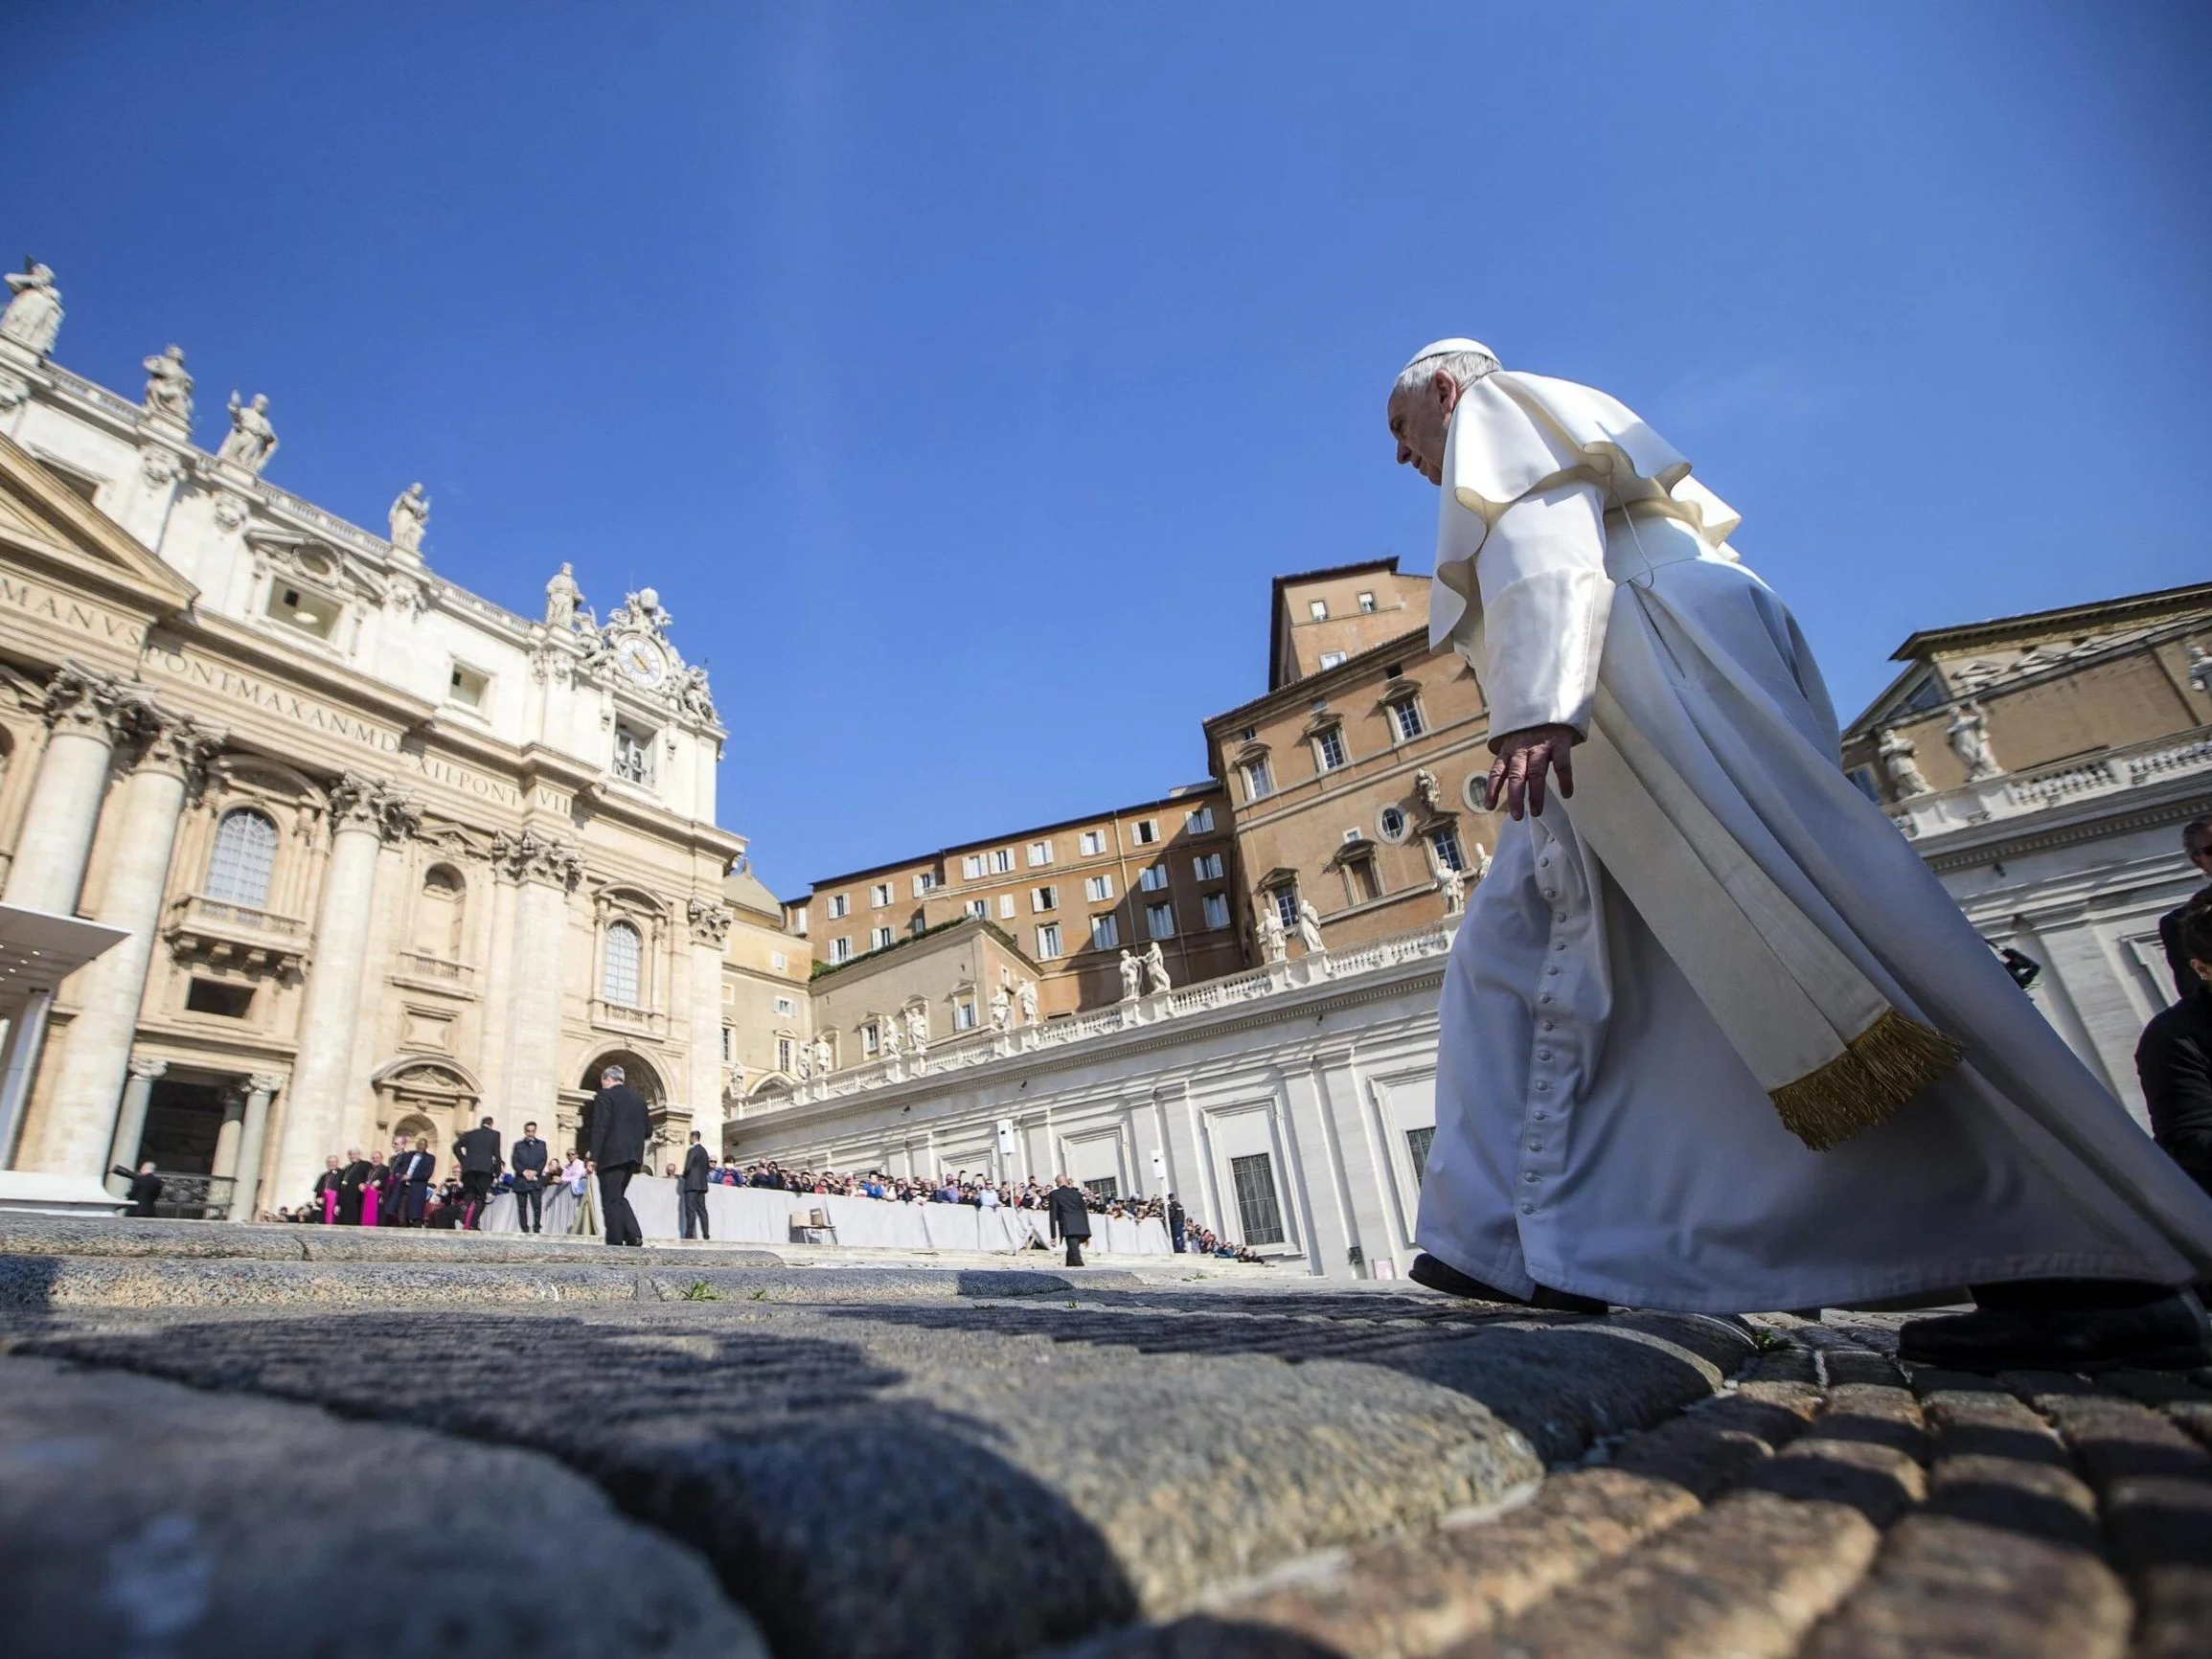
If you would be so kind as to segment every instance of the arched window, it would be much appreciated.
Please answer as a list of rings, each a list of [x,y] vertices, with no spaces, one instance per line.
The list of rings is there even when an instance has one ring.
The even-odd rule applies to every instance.
[[[425,875],[415,917],[413,947],[417,952],[448,961],[460,960],[466,890],[461,877],[449,866],[434,865]]]
[[[606,1002],[627,1007],[640,1007],[642,969],[643,941],[639,931],[630,921],[618,920],[610,923],[606,930],[602,996]]]
[[[277,827],[268,816],[249,808],[236,808],[224,814],[218,824],[205,887],[206,898],[254,908],[266,906],[278,840]]]

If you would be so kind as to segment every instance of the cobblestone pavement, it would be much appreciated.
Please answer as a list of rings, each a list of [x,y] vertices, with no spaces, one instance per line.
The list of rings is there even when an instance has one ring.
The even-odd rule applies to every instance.
[[[2212,1375],[1967,1375],[1899,1367],[1891,1317],[1538,1316],[1389,1287],[1189,1281],[1175,1272],[789,1268],[756,1251],[733,1265],[497,1261],[408,1243],[340,1260],[285,1261],[212,1229],[148,1256],[124,1234],[0,1231],[0,1581],[18,1650],[46,1654],[514,1653],[1337,1655],[2202,1655],[2212,1642]]]

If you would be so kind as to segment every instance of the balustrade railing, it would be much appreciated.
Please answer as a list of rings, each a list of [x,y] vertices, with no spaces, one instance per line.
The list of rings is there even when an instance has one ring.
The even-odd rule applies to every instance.
[[[2212,767],[2212,739],[2202,727],[2178,741],[2170,738],[2043,770],[1999,776],[1909,798],[1888,808],[1892,820],[1909,840],[2143,786]]]
[[[1325,980],[1339,984],[1351,977],[1448,953],[1458,923],[1457,916],[1335,953],[1322,952],[1141,998],[1093,1012],[998,1031],[988,1028],[962,1033],[944,1047],[877,1058],[797,1084],[792,1099],[801,1101],[841,1098],[928,1076],[982,1066],[1043,1050],[1089,1041],[1108,1034],[1286,993]]]
[[[446,981],[466,986],[473,980],[476,970],[471,965],[440,957],[433,954],[410,950],[398,953],[403,970],[423,978]]]
[[[176,901],[171,910],[177,920],[240,929],[285,939],[304,938],[307,930],[303,920],[243,904],[194,895]]]

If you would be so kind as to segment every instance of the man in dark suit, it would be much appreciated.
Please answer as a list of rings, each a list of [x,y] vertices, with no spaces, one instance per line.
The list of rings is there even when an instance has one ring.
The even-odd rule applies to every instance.
[[[364,1200],[364,1190],[374,1167],[370,1161],[362,1156],[358,1148],[348,1148],[348,1162],[342,1170],[336,1219],[341,1225],[360,1225]]]
[[[2158,925],[2161,943],[2179,1000],[2185,1003],[2198,994],[2200,986],[2180,939],[2181,921],[2191,903],[2212,892],[2208,886],[2161,917]],[[2212,818],[2200,818],[2185,826],[2182,834],[2183,852],[2191,863],[2207,877],[2212,879]]]
[[[650,1127],[650,1111],[642,1096],[627,1085],[625,1070],[616,1064],[603,1070],[600,1088],[591,1102],[591,1142],[589,1153],[599,1182],[608,1245],[643,1246],[642,1232],[625,1193],[643,1164]]]
[[[144,1163],[135,1174],[127,1166],[116,1165],[110,1172],[125,1178],[129,1184],[127,1195],[131,1207],[125,1214],[140,1217],[152,1217],[165,1183],[153,1173],[156,1165],[150,1160]]]
[[[490,1117],[484,1117],[478,1127],[457,1136],[454,1144],[464,1196],[465,1226],[479,1231],[483,1213],[499,1162],[501,1140]]]
[[[1174,1193],[1169,1193],[1167,1196],[1165,1215],[1174,1253],[1186,1253],[1186,1213]]]
[[[545,1142],[537,1138],[536,1123],[525,1123],[523,1135],[513,1147],[510,1158],[518,1230],[528,1233],[541,1233],[544,1174],[549,1156]]]
[[[688,1239],[696,1237],[703,1240],[710,1239],[706,1199],[712,1174],[712,1161],[697,1130],[693,1130],[679,1185],[682,1237]]]
[[[435,1171],[437,1160],[427,1149],[427,1138],[419,1137],[413,1148],[397,1156],[394,1161],[393,1179],[398,1203],[395,1220],[399,1224],[418,1227],[422,1224],[428,1193],[428,1185]]]
[[[1064,1239],[1066,1245],[1066,1266],[1083,1267],[1082,1246],[1091,1236],[1089,1214],[1082,1190],[1074,1185],[1066,1175],[1056,1175],[1056,1185],[1046,1203],[1053,1237]]]

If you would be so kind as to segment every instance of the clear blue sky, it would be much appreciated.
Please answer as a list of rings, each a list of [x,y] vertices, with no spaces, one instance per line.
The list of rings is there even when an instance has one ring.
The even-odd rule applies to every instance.
[[[0,249],[54,264],[69,306],[59,359],[129,393],[148,350],[187,346],[211,446],[230,387],[269,393],[283,443],[271,478],[368,526],[412,478],[434,495],[433,568],[526,613],[563,559],[603,612],[627,583],[655,582],[735,728],[720,807],[779,893],[863,863],[1154,795],[1205,772],[1199,720],[1264,689],[1269,577],[1386,553],[1428,568],[1436,498],[1393,463],[1380,410],[1389,375],[1426,338],[1471,332],[1515,367],[1592,381],[1638,408],[1746,518],[1737,545],[1804,619],[1847,716],[1888,679],[1887,654],[1910,630],[2211,576],[2212,9],[2185,4],[1634,5],[121,5],[16,0],[0,57]]]

